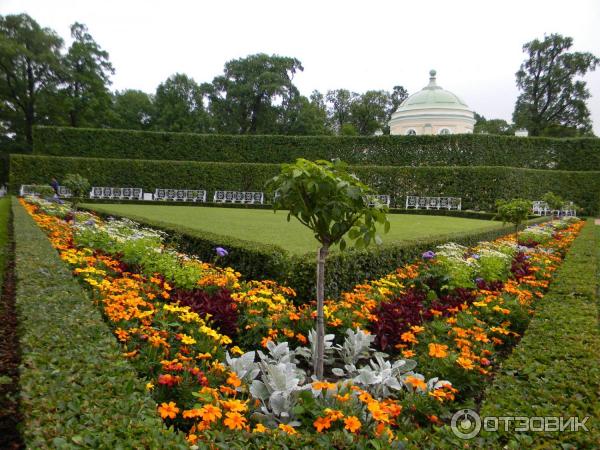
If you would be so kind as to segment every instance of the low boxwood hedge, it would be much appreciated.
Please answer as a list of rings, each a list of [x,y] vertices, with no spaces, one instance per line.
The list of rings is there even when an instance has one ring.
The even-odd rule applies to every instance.
[[[109,330],[97,309],[52,248],[48,239],[19,204],[15,203],[13,207],[15,225],[17,290],[16,301],[19,323],[22,362],[20,379],[21,387],[22,435],[27,448],[187,448],[183,436],[165,427],[156,411],[156,405],[145,390],[144,384],[124,357],[116,340]]]
[[[230,250],[226,264],[239,271],[245,279],[272,279],[286,284],[296,290],[300,301],[314,298],[315,262],[316,254],[292,255],[280,246],[259,243],[192,229],[162,221],[151,220],[145,217],[127,214],[129,218],[147,226],[162,230],[168,235],[167,242],[175,244],[181,251],[193,254],[206,261],[214,260],[216,246],[221,246]],[[513,226],[500,226],[496,229],[479,232],[457,233],[397,244],[385,244],[381,246],[372,246],[362,250],[351,249],[344,252],[333,252],[328,256],[326,270],[326,295],[333,297],[361,282],[388,274],[404,263],[418,257],[424,252],[439,244],[452,241],[465,245],[471,245],[483,240],[489,240],[513,232]],[[91,206],[86,208],[106,217],[111,215]],[[550,220],[544,217],[531,220],[535,222]]]

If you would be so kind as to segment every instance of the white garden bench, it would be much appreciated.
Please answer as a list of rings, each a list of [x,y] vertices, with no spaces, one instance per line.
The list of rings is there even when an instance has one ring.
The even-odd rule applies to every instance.
[[[19,196],[24,197],[22,196],[31,195],[39,196],[40,192],[47,191],[53,188],[49,185],[35,185],[20,185]],[[65,198],[71,197],[71,193],[69,189],[64,186],[58,186],[58,196]]]
[[[532,212],[534,215],[543,216],[551,215],[558,216],[575,217],[577,216],[577,212],[574,206],[573,202],[568,202],[559,210],[552,210],[549,206],[546,201],[532,201]]]
[[[263,204],[264,200],[264,196],[263,192],[255,192],[233,191],[215,191],[213,198],[213,203],[230,203],[253,204]]]
[[[407,196],[405,205],[406,209],[428,209],[426,210],[434,209],[438,210],[442,209],[451,210],[461,210],[462,204],[461,198],[457,197],[433,197],[411,196]]]
[[[206,190],[174,189],[156,189],[154,195],[154,201],[170,201],[193,202],[206,202]]]
[[[142,200],[143,196],[143,192],[142,188],[123,187],[93,187],[89,195],[91,199],[100,199],[123,200]]]
[[[391,201],[391,197],[388,195],[368,195],[367,198],[368,202],[368,206],[372,207],[375,206],[376,202],[380,204],[382,204],[388,207],[389,208]]]

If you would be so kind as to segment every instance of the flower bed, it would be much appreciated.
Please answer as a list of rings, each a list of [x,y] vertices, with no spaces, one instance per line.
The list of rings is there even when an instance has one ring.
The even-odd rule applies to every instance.
[[[203,262],[164,246],[161,234],[126,220],[104,221],[89,213],[72,213],[67,208],[42,201],[23,204],[49,237],[65,262],[87,284],[131,362],[149,381],[147,386],[159,404],[158,412],[164,420],[187,433],[188,442],[250,442],[264,447],[275,441],[283,443],[291,436],[303,445],[327,447],[357,445],[377,436],[389,442],[406,437],[416,428],[445,422],[454,410],[478,397],[501,357],[509,351],[526,328],[536,299],[541,298],[563,256],[583,223],[558,221],[538,226],[551,236],[543,245],[529,240],[526,247],[517,245],[510,236],[469,249],[453,243],[423,254],[423,259],[380,279],[356,286],[353,290],[325,303],[328,334],[326,348],[327,380],[311,379],[313,305],[294,306],[294,291],[271,281],[242,282],[236,271]]]

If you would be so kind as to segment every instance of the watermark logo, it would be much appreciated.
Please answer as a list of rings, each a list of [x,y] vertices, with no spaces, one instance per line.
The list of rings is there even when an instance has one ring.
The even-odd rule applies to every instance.
[[[490,416],[482,418],[476,411],[469,409],[463,409],[456,412],[451,419],[451,429],[456,436],[462,439],[470,439],[478,435],[481,430],[492,432],[496,432],[500,430],[506,431],[523,432],[570,432],[589,431],[585,424],[589,418],[589,415],[581,419],[578,417],[567,417],[549,416],[545,417],[537,416],[532,417],[514,416]]]
[[[451,427],[454,434],[461,439],[470,439],[476,436],[480,432],[482,424],[481,419],[478,413],[469,409],[464,409],[456,412],[451,419]]]

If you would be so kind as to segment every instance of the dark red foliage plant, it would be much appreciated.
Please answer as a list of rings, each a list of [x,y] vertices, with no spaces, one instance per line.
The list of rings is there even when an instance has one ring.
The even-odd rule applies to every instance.
[[[409,329],[413,325],[419,325],[422,321],[422,316],[426,294],[422,291],[411,289],[403,295],[387,302],[382,302],[375,312],[378,320],[372,324],[371,330],[375,335],[375,345],[379,348],[384,351],[389,348],[393,348],[396,344],[401,343],[401,334]]]
[[[192,311],[198,313],[202,318],[207,314],[211,315],[210,320],[214,327],[219,329],[221,333],[233,338],[237,335],[238,312],[236,302],[230,297],[230,292],[224,289],[211,293],[198,289],[187,290],[185,289],[174,289],[171,292],[171,300],[175,303],[179,302],[180,306],[189,306]]]

